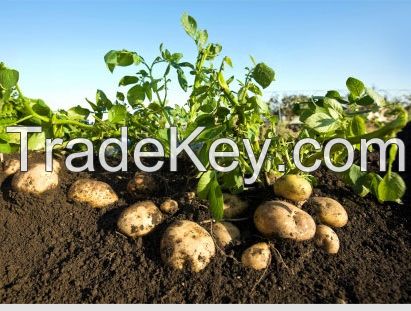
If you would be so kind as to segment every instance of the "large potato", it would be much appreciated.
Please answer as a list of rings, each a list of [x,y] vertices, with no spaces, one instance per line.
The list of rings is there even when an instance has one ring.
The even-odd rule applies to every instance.
[[[346,211],[342,205],[334,199],[326,197],[315,197],[310,201],[314,204],[316,212],[321,222],[327,225],[338,228],[342,227],[346,225],[348,221],[348,216]]]
[[[224,202],[224,218],[227,219],[232,219],[239,216],[245,212],[248,207],[248,203],[242,200],[236,195],[225,193],[223,194]]]
[[[312,187],[310,183],[304,178],[298,175],[285,175],[280,178],[274,183],[274,192],[277,196],[297,202],[305,201],[311,196],[312,192]]]
[[[132,205],[124,210],[121,214],[118,220],[117,224],[119,231],[128,236],[134,238],[145,235],[152,231],[158,224],[162,222],[163,218],[162,214],[155,204],[151,201],[143,201]]]
[[[340,246],[339,239],[336,233],[329,227],[325,225],[318,225],[316,231],[315,238],[314,236],[314,241],[317,246],[321,248],[325,251],[330,254],[336,254],[338,251]]]
[[[73,201],[81,203],[85,203],[89,205],[94,208],[101,208],[106,207],[118,201],[118,196],[111,187],[111,186],[103,182],[90,179],[78,179],[70,188],[68,194],[68,198]]]
[[[178,220],[168,227],[163,236],[161,242],[161,255],[164,262],[174,268],[180,270],[186,267],[190,268],[192,272],[198,272],[204,269],[208,265],[215,253],[215,247],[214,242],[210,234],[206,230],[196,223],[188,220]]]
[[[30,166],[27,172],[23,172],[19,171],[13,176],[12,183],[12,188],[14,191],[26,193],[39,195],[49,190],[55,189],[59,183],[59,178],[58,173],[60,169],[60,164],[55,160],[53,160],[53,172],[47,172],[45,163],[36,163]]]
[[[269,245],[266,243],[262,242],[253,245],[245,250],[242,255],[241,260],[243,265],[250,268],[257,270],[261,270],[267,268],[270,262],[271,256]]]
[[[222,248],[226,247],[228,245],[239,238],[240,236],[240,230],[234,225],[228,222],[219,222],[213,225],[213,233],[215,237],[217,245]]]
[[[260,205],[256,210],[254,214],[254,223],[259,232],[268,237],[275,236],[283,238],[292,239],[298,241],[308,240],[314,237],[316,229],[315,223],[312,217],[306,212],[287,202],[281,201],[269,201]]]
[[[146,196],[147,195],[151,195],[159,190],[159,186],[158,182],[155,177],[151,174],[142,172],[137,172],[134,176],[129,182],[127,186],[127,189],[130,194],[137,198],[141,198]]]
[[[12,160],[7,160],[2,163],[2,171],[5,176],[5,177],[10,176],[16,173],[20,170],[20,160],[16,159],[10,159]]]

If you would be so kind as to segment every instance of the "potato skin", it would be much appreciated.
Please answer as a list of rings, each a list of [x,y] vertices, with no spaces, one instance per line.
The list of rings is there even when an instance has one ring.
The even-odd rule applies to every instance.
[[[297,241],[302,241],[311,239],[315,236],[316,226],[314,220],[308,213],[287,202],[276,200],[278,201],[269,201],[262,204],[257,208],[254,214],[254,222],[257,230],[265,236],[270,237],[276,236]]]
[[[16,159],[9,159],[11,160],[4,161],[2,164],[2,170],[3,174],[7,177],[12,175],[16,173],[20,170],[20,160]]]
[[[325,197],[315,197],[311,199],[311,201],[315,207],[316,212],[321,222],[332,227],[338,228],[342,227],[346,225],[348,221],[348,215],[346,211],[342,205],[337,201],[331,198]]]
[[[255,270],[259,270],[266,269],[270,262],[271,256],[271,252],[268,244],[263,242],[253,245],[245,250],[242,255],[241,260],[242,264],[247,267],[251,268]]]
[[[143,236],[149,233],[154,230],[157,225],[162,222],[163,218],[162,214],[155,204],[151,201],[143,201],[134,204],[125,209],[121,214],[117,222],[117,226],[120,232],[132,238]]]
[[[47,172],[45,163],[36,163],[29,167],[28,172],[23,172],[19,171],[13,176],[12,183],[12,189],[17,192],[20,192],[37,195],[43,194],[46,191],[55,189],[59,184],[59,180],[58,171],[60,170],[60,166],[57,161],[53,160],[53,172]]]
[[[69,190],[68,194],[68,198],[73,201],[81,203],[85,203],[89,205],[94,208],[103,208],[108,206],[118,201],[118,196],[111,187],[111,186],[103,182],[90,179],[80,179],[73,183]]]
[[[127,186],[127,189],[130,194],[136,198],[141,198],[146,196],[147,195],[152,194],[158,191],[159,190],[159,186],[157,181],[155,177],[151,174],[142,172],[137,172],[134,176],[129,182]]]
[[[182,270],[186,267],[190,268],[192,272],[198,272],[204,269],[208,265],[215,253],[215,247],[214,242],[210,234],[202,227],[196,223],[188,220],[178,220],[169,226],[166,230],[161,241],[161,256],[163,261],[168,265],[178,270]]]
[[[239,216],[245,212],[247,210],[248,206],[247,202],[246,202],[242,200],[236,195],[225,193],[223,194],[224,202],[224,218],[227,219],[231,219]]]
[[[179,207],[178,202],[172,199],[166,199],[160,206],[160,210],[165,213],[169,214],[173,214],[178,211]]]
[[[224,248],[235,240],[239,238],[240,236],[240,231],[236,226],[231,223],[227,222],[217,222],[217,223],[213,225],[213,234],[215,238],[216,242],[219,247]]]
[[[325,225],[318,225],[316,229],[316,233],[314,239],[315,244],[319,247],[321,248],[329,254],[334,254],[338,253],[338,252],[340,245],[339,239],[336,233],[329,227]]]
[[[274,193],[278,196],[296,202],[306,201],[310,197],[312,193],[312,187],[310,183],[306,179],[301,176],[297,175],[284,175],[275,182],[273,187],[274,189]]]

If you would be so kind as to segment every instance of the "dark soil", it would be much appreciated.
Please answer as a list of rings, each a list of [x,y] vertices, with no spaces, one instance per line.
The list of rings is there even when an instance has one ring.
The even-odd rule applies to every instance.
[[[346,207],[350,219],[347,226],[336,230],[341,242],[341,249],[337,255],[330,256],[315,248],[312,242],[295,242],[284,240],[271,240],[273,256],[271,264],[265,272],[255,272],[245,268],[237,261],[245,248],[258,241],[265,241],[256,232],[251,221],[237,222],[243,233],[242,240],[224,253],[219,252],[203,272],[196,274],[174,271],[164,265],[160,258],[159,248],[161,236],[167,226],[176,219],[191,219],[198,222],[210,219],[205,202],[195,200],[190,204],[184,200],[184,192],[190,189],[191,184],[180,175],[170,173],[160,176],[162,184],[168,187],[151,199],[160,204],[165,197],[173,197],[180,202],[181,209],[175,216],[168,219],[152,234],[136,240],[131,240],[116,232],[116,220],[122,209],[136,201],[125,193],[126,185],[132,174],[84,173],[61,173],[61,187],[41,197],[27,196],[13,192],[10,188],[10,180],[5,180],[1,186],[0,201],[0,303],[79,303],[83,302],[106,303],[131,303],[135,302],[160,303],[240,303],[344,303],[411,303],[411,256],[410,241],[411,225],[410,190],[404,204],[380,204],[370,197],[361,198],[352,193],[336,176],[321,170],[316,174],[320,182],[313,195],[325,195],[337,199]],[[122,198],[117,204],[108,209],[98,210],[70,202],[66,198],[68,188],[78,177],[89,177],[108,182]],[[244,195],[254,209],[263,200],[274,198],[271,190],[255,189]],[[411,162],[408,158],[405,180],[410,185]],[[407,131],[400,136],[408,142],[411,130],[409,125]],[[202,225],[210,230],[210,224],[206,222]],[[311,211],[310,206],[305,206],[306,211]]]

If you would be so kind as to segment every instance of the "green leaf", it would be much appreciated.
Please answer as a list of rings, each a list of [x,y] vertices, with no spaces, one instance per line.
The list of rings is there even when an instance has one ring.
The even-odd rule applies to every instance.
[[[70,108],[67,112],[67,114],[70,119],[79,120],[83,120],[87,119],[90,113],[90,110],[87,109],[80,106],[75,106],[77,107]]]
[[[233,64],[231,58],[227,56],[225,56],[223,60],[226,64],[227,63],[230,67],[233,67]]]
[[[15,70],[11,69],[3,68],[1,69],[0,70],[0,86],[4,89],[8,90],[14,87],[18,83],[19,77],[19,72]]]
[[[137,53],[126,50],[122,49],[124,50],[112,50],[107,53],[104,57],[105,62],[108,68],[111,72],[113,72],[116,66],[123,66],[121,67],[129,66],[133,64],[137,65],[141,63],[141,59],[139,55]]]
[[[138,78],[135,76],[124,76],[119,82],[119,86],[126,86],[132,84],[134,84],[138,82]]]
[[[275,78],[275,72],[268,66],[264,63],[260,63],[255,66],[255,67],[252,73],[253,78],[260,86],[264,88],[264,89],[268,87]]]
[[[217,180],[215,179],[214,179],[211,184],[208,196],[208,198],[210,205],[210,209],[212,216],[216,221],[220,221],[223,217],[224,211],[224,201],[222,192]]]
[[[324,102],[324,106],[327,107],[331,108],[337,112],[341,114],[343,113],[343,108],[341,104],[338,100],[332,98],[326,97],[324,97],[323,102]]]
[[[401,197],[405,194],[406,186],[404,180],[396,173],[392,172],[386,174],[381,181],[378,186],[378,199],[383,202],[388,201],[400,202]]]
[[[380,107],[385,105],[385,101],[384,97],[379,94],[374,90],[371,88],[366,88],[366,92],[371,99]]]
[[[197,194],[200,199],[204,199],[204,200],[208,198],[208,194],[211,184],[211,183],[214,178],[215,172],[213,171],[207,171],[202,174],[197,185]]]
[[[341,96],[338,91],[334,90],[331,90],[327,92],[325,96],[325,97],[335,99],[341,99]]]
[[[349,128],[350,136],[358,136],[366,133],[366,124],[364,120],[361,116],[357,115],[352,118]]]
[[[363,82],[355,78],[351,77],[349,77],[346,82],[346,85],[352,96],[355,99],[359,97],[364,93],[365,89]]]
[[[198,30],[196,36],[196,41],[197,43],[200,47],[205,45],[206,44],[208,39],[208,35],[207,30]]]
[[[114,124],[125,124],[126,119],[127,115],[127,110],[125,106],[121,105],[114,105],[108,112],[108,121]]]
[[[328,114],[323,112],[319,112],[313,114],[306,119],[305,122],[306,125],[319,133],[327,133],[335,130],[339,128],[339,122],[332,117]]]
[[[128,103],[134,108],[138,105],[142,103],[144,100],[146,95],[145,93],[145,89],[143,86],[139,85],[135,85],[128,91],[127,96]]]
[[[103,108],[110,109],[112,106],[112,102],[109,100],[104,92],[100,90],[97,90],[96,95],[96,105]],[[105,110],[100,108],[99,110]]]
[[[216,126],[212,128],[207,128],[203,131],[200,134],[196,139],[195,141],[197,142],[201,142],[210,140],[214,140],[221,135],[221,134],[225,129],[226,128],[225,125],[219,125],[221,126]]]
[[[188,35],[194,39],[196,39],[197,25],[197,24],[194,18],[190,16],[186,13],[184,13],[181,18],[181,22],[184,29]]]
[[[182,69],[178,68],[177,70],[178,80],[179,83],[181,88],[185,91],[187,91],[188,85],[187,80],[185,76],[184,71]]]
[[[258,95],[262,96],[262,92],[258,86],[252,83],[249,83],[248,86],[248,90],[257,95]]]
[[[32,133],[28,139],[28,149],[31,150],[36,151],[44,149],[45,145],[46,133],[45,132],[41,132],[41,133]]]

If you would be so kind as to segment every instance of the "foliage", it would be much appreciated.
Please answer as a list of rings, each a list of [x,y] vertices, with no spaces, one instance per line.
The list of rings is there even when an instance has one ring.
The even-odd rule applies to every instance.
[[[213,217],[221,220],[223,208],[223,190],[238,193],[245,190],[244,178],[254,174],[242,139],[248,139],[253,153],[258,158],[267,139],[272,139],[262,173],[284,174],[277,169],[280,164],[286,164],[286,173],[297,172],[291,156],[296,140],[291,137],[277,135],[278,117],[272,114],[267,103],[262,100],[263,89],[271,85],[275,77],[274,71],[264,63],[256,63],[252,58],[252,66],[245,68],[245,77],[240,80],[226,74],[226,67],[234,66],[230,57],[221,55],[222,45],[208,42],[208,31],[199,28],[193,17],[184,14],[181,19],[182,27],[195,43],[197,50],[197,59],[192,63],[184,60],[181,52],[171,52],[161,44],[159,48],[159,54],[151,63],[135,51],[121,50],[110,50],[103,59],[111,73],[118,67],[132,67],[133,74],[120,78],[116,99],[112,101],[99,89],[94,101],[87,100],[91,108],[77,106],[67,110],[52,111],[42,100],[25,97],[18,86],[18,72],[0,65],[0,153],[18,152],[19,138],[5,132],[5,127],[13,125],[42,125],[43,132],[29,135],[29,150],[43,149],[45,138],[62,138],[66,141],[79,137],[89,138],[97,145],[106,137],[119,137],[121,126],[128,126],[131,145],[135,145],[141,138],[150,137],[158,139],[165,147],[169,146],[170,126],[179,128],[178,139],[180,143],[187,138],[197,126],[204,126],[205,130],[195,139],[192,145],[207,171],[200,174],[197,191],[200,198],[208,199]],[[304,125],[304,130],[299,134],[299,138],[315,138],[324,143],[335,137],[347,138],[356,145],[360,139],[376,137],[387,139],[394,136],[405,124],[406,112],[399,106],[387,107],[382,98],[357,79],[349,78],[346,83],[350,92],[347,100],[334,91],[330,91],[323,97],[314,97],[298,105],[296,111]],[[356,171],[357,165],[346,174],[348,182],[363,195],[370,191],[382,201],[399,199],[403,192],[403,183],[399,176],[391,171],[392,160],[396,153],[392,149],[388,174],[382,178],[373,173],[363,174]],[[213,142],[219,138],[230,138],[239,148],[239,156],[232,160],[220,158],[218,164],[225,167],[235,160],[240,164],[234,171],[227,173],[217,172],[210,167],[208,152]],[[390,110],[395,119],[371,133],[366,133],[365,120],[368,113],[377,111],[383,107]],[[186,103],[171,105],[168,100],[169,88],[173,79],[177,80],[180,88],[189,95]],[[313,159],[322,158],[322,152],[305,147],[302,151],[302,162],[309,164]],[[342,163],[346,156],[343,150],[338,149],[333,152],[333,162]],[[217,151],[232,151],[229,145],[221,145]]]

